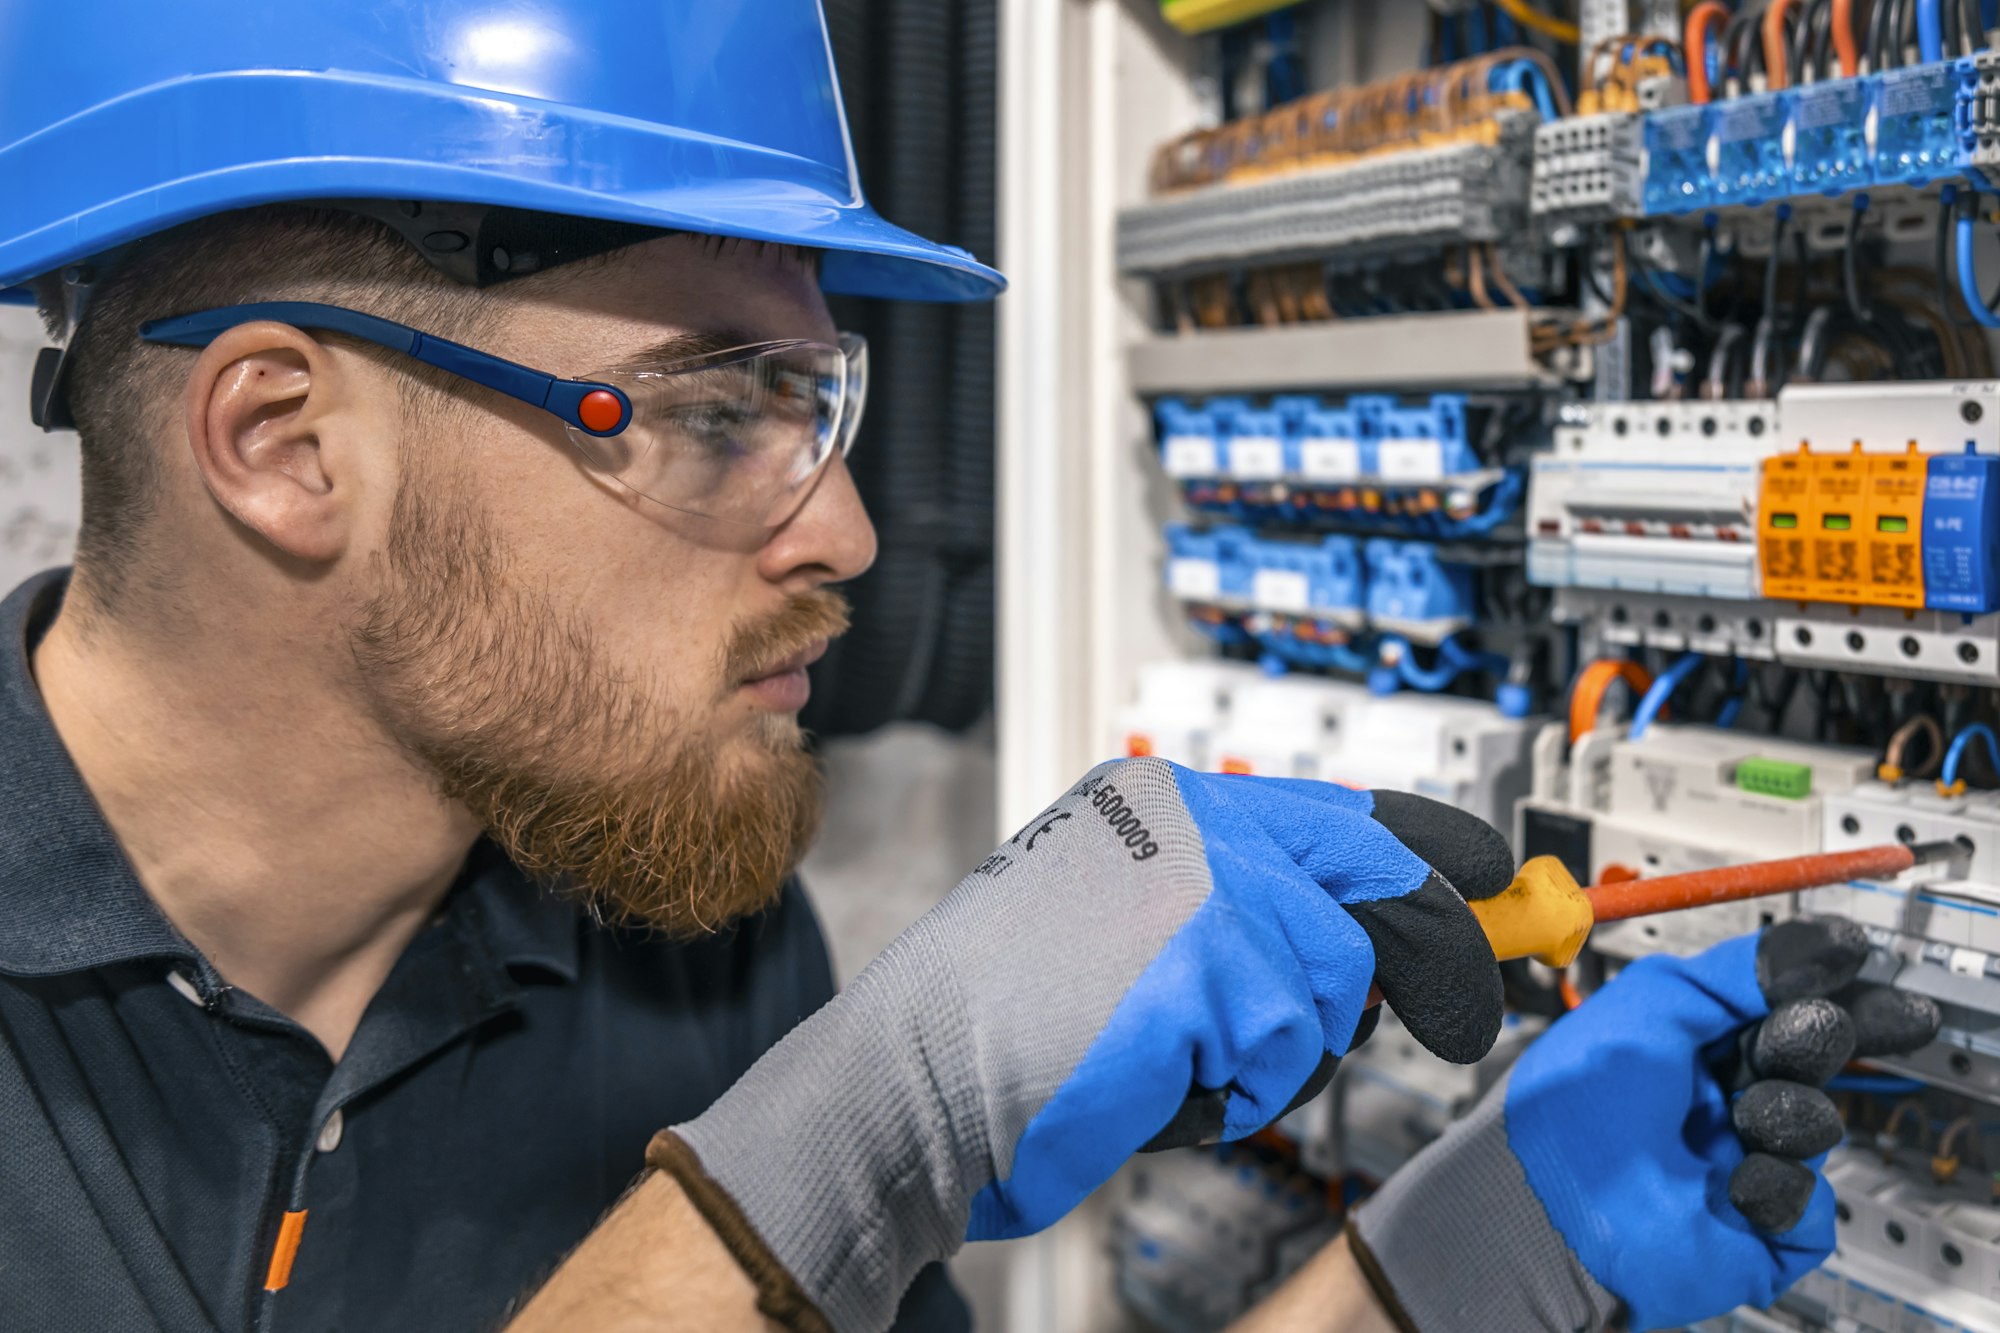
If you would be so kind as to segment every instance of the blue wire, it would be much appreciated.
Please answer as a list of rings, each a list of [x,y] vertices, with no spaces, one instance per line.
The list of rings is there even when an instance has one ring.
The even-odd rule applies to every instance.
[[[1937,62],[1943,59],[1944,51],[1941,0],[1917,0],[1917,24],[1921,59],[1926,62]]]
[[[1438,692],[1450,686],[1464,670],[1461,666],[1449,664],[1440,651],[1440,665],[1427,671],[1418,666],[1407,641],[1397,640],[1401,648],[1397,653],[1397,673],[1407,685],[1422,692]]]
[[[1990,727],[1982,723],[1973,723],[1961,730],[1954,738],[1947,751],[1939,780],[1944,787],[1951,787],[1956,783],[1958,771],[1965,752],[1975,737],[1984,739],[1989,760],[1996,771],[2000,771],[2000,741]]]
[[[1699,668],[1704,659],[1700,653],[1687,652],[1657,678],[1636,707],[1628,733],[1628,740],[1636,741],[1641,738],[1664,706],[1675,689]]]
[[[1326,645],[1329,659],[1336,669],[1358,674],[1366,674],[1379,663],[1375,653],[1357,649],[1349,645]]]
[[[1960,216],[1956,222],[1958,276],[1962,294],[1973,318],[1982,326],[1991,329],[2000,329],[2000,315],[1989,306],[1979,286],[1974,251],[1974,219],[1970,216]]]
[[[1861,1093],[1884,1096],[1910,1096],[1922,1092],[1926,1085],[1918,1081],[1886,1075],[1840,1074],[1829,1080],[1825,1086],[1829,1091]]]
[[[1460,667],[1461,671],[1476,671],[1497,675],[1506,673],[1511,664],[1504,655],[1490,652],[1473,653],[1462,646],[1455,635],[1445,639],[1440,645],[1440,653],[1443,658]]]
[[[1507,48],[1521,44],[1519,31],[1510,15],[1503,10],[1497,10],[1494,15],[1495,48]]]
[[[1734,726],[1746,701],[1744,693],[1749,677],[1749,665],[1746,660],[1738,658],[1735,663],[1732,681],[1732,692],[1719,712],[1716,722],[1717,727],[1729,728]]]
[[[1469,31],[1467,46],[1470,54],[1484,54],[1494,49],[1489,41],[1484,11],[1475,4],[1466,14]]]
[[[1474,536],[1487,534],[1508,520],[1517,511],[1523,484],[1517,471],[1509,469],[1501,481],[1496,484],[1485,509],[1470,518],[1446,522],[1444,535],[1461,536]]]
[[[1532,96],[1540,113],[1545,121],[1553,121],[1560,118],[1544,72],[1532,62],[1524,59],[1507,62],[1497,68],[1489,78],[1489,87],[1494,90],[1507,90],[1524,92]]]

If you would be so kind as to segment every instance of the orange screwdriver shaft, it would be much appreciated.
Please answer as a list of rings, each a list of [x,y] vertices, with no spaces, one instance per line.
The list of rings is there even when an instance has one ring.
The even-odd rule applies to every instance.
[[[1599,923],[1809,889],[1864,878],[1883,878],[1899,874],[1917,864],[1917,854],[1909,845],[1893,844],[1856,850],[1808,855],[1593,886],[1587,889],[1593,917]]]
[[[1947,860],[1962,853],[1955,844],[1895,844],[1722,867],[1594,886],[1582,891],[1554,858],[1535,858],[1525,865],[1507,892],[1473,905],[1490,940],[1508,939],[1507,945],[1496,944],[1496,956],[1504,960],[1555,951],[1543,961],[1563,964],[1575,955],[1591,925],[1832,885],[1855,879],[1892,877],[1917,864]],[[1370,1008],[1383,1000],[1378,985],[1366,997]]]

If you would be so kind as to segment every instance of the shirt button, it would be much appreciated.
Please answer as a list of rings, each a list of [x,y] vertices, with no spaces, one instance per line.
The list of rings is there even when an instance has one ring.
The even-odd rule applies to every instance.
[[[174,970],[168,974],[167,981],[171,988],[195,1005],[205,1007],[203,999],[192,981],[182,971]]]
[[[338,1148],[342,1140],[344,1129],[344,1118],[341,1110],[335,1109],[323,1125],[317,1137],[316,1146],[318,1152],[324,1154],[331,1153]]]

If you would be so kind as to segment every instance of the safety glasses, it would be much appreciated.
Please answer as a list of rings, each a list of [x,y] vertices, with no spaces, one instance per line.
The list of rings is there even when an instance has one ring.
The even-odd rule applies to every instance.
[[[139,331],[145,342],[203,347],[230,328],[262,319],[342,334],[387,348],[545,411],[563,421],[570,440],[591,469],[659,505],[733,524],[774,529],[794,516],[834,453],[847,454],[857,433],[867,393],[868,359],[865,339],[843,332],[837,345],[801,340],[768,341],[714,351],[645,370],[608,372],[589,379],[564,379],[368,314],[317,302],[269,302],[230,306],[148,322]]]

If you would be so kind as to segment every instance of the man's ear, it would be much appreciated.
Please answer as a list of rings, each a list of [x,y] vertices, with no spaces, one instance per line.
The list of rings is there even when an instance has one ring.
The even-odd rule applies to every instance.
[[[333,560],[344,552],[355,523],[354,501],[360,480],[354,455],[337,447],[327,433],[354,419],[341,398],[354,387],[331,350],[298,328],[272,321],[258,321],[229,328],[203,349],[188,378],[183,401],[185,426],[194,463],[212,497],[242,524],[287,555],[314,563]]]

